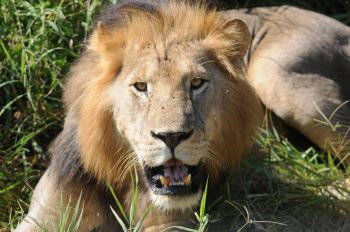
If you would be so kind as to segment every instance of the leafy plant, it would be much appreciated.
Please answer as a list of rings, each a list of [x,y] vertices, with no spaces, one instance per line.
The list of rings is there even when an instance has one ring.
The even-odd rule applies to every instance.
[[[152,210],[154,205],[150,205],[146,211],[142,216],[137,222],[135,221],[136,215],[137,206],[139,190],[138,187],[138,176],[136,171],[136,167],[135,166],[134,173],[130,172],[132,188],[131,195],[132,193],[132,199],[130,204],[129,217],[125,216],[127,215],[121,203],[117,197],[114,191],[112,186],[108,183],[107,184],[110,191],[118,207],[121,217],[110,205],[110,208],[113,214],[124,232],[138,232],[142,231],[142,225],[144,221],[144,220]]]
[[[53,1],[19,0],[0,1],[0,123],[0,227],[15,226],[29,206],[29,201],[32,190],[48,163],[49,158],[46,152],[51,141],[61,129],[63,117],[61,98],[63,79],[68,70],[70,65],[77,57],[83,47],[86,36],[91,29],[92,18],[102,4],[110,2],[109,0],[91,0],[87,1],[79,0],[71,1],[67,0]]]
[[[73,208],[69,205],[71,205],[71,199],[70,197],[67,204],[65,204],[63,200],[62,194],[61,192],[60,199],[60,212],[59,223],[57,224],[51,220],[50,225],[44,224],[41,222],[33,218],[32,220],[39,226],[41,232],[77,232],[79,229],[80,224],[82,219],[83,211],[83,206],[81,206],[81,199],[82,193],[80,193],[79,197],[74,207]]]
[[[207,197],[208,187],[208,183],[209,177],[207,177],[205,188],[203,193],[200,205],[199,212],[194,212],[194,214],[199,225],[197,229],[194,229],[182,226],[171,226],[163,230],[164,231],[170,230],[173,229],[179,229],[183,231],[194,232],[203,232],[207,231],[208,227],[209,219],[209,213],[208,215],[205,211],[206,209]]]

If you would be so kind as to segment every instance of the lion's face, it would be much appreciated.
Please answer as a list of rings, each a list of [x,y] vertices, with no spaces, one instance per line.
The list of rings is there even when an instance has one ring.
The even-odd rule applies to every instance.
[[[111,94],[115,100],[114,109],[114,117],[118,130],[125,136],[135,152],[140,163],[149,167],[156,167],[168,163],[172,160],[188,165],[196,166],[205,157],[209,158],[208,145],[215,135],[214,129],[219,126],[217,121],[218,113],[223,111],[224,105],[223,99],[219,97],[219,93],[224,90],[225,79],[221,72],[216,68],[195,43],[187,43],[170,47],[166,54],[160,54],[155,46],[151,46],[138,52],[141,56],[127,58],[128,65],[124,67],[111,89]],[[210,105],[215,102],[216,106]]]
[[[221,72],[203,52],[197,43],[187,43],[170,47],[166,54],[160,54],[155,45],[139,51],[140,57],[127,57],[128,65],[124,67],[114,84],[110,90],[114,100],[113,113],[118,131],[122,133],[132,147],[139,163],[145,170],[145,174],[151,194],[156,204],[166,208],[180,206],[176,204],[165,204],[156,200],[165,196],[173,196],[182,195],[181,199],[190,197],[193,201],[189,204],[195,204],[197,200],[192,194],[198,195],[201,171],[199,167],[200,163],[209,161],[213,162],[208,146],[215,136],[215,128],[219,127],[220,112],[224,112],[225,100],[220,94],[225,91],[225,84],[229,85],[228,81]]]
[[[70,80],[69,88],[66,92],[67,105],[80,104],[78,127],[78,134],[84,168],[101,180],[107,180],[121,185],[125,184],[122,177],[135,163],[139,168],[139,174],[144,182],[145,192],[157,207],[168,210],[173,209],[186,209],[196,205],[201,194],[201,181],[209,175],[212,182],[217,179],[218,173],[232,170],[238,163],[249,144],[259,123],[261,112],[259,100],[253,90],[242,77],[241,60],[249,45],[250,37],[248,30],[241,20],[223,21],[216,13],[197,6],[192,9],[188,5],[171,2],[170,6],[155,13],[126,8],[124,14],[128,14],[128,20],[112,24],[108,27],[99,25],[92,36],[89,48],[89,53],[80,63],[81,68],[76,68],[80,73]],[[78,97],[75,92],[83,87],[83,95]],[[92,66],[81,72],[86,66],[84,62]],[[89,79],[83,79],[86,72]]]
[[[133,50],[140,56],[125,56],[126,63],[116,79],[113,85],[109,90],[113,100],[113,115],[117,129],[127,140],[131,146],[139,164],[144,170],[144,174],[151,197],[155,204],[163,208],[184,208],[182,201],[186,201],[186,208],[197,203],[200,190],[200,181],[203,176],[207,176],[203,168],[205,163],[217,162],[217,155],[213,143],[222,136],[220,131],[225,130],[223,123],[226,117],[235,117],[235,114],[227,115],[229,102],[239,105],[239,98],[233,100],[236,91],[234,84],[227,74],[222,72],[214,60],[210,59],[198,42],[188,42],[169,47],[165,53],[160,53],[160,49],[153,45],[138,51]],[[170,197],[171,201],[164,199]],[[239,128],[231,128],[235,131]]]

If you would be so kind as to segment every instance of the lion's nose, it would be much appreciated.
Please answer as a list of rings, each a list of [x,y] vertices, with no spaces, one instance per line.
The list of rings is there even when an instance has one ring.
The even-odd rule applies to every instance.
[[[193,134],[193,130],[192,130],[188,132],[165,132],[155,133],[152,131],[151,130],[151,135],[154,137],[159,139],[163,141],[171,151],[173,155],[176,147],[183,141],[189,138]]]

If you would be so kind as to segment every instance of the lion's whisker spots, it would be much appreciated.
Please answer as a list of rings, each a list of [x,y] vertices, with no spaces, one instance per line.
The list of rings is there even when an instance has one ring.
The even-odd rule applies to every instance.
[[[150,143],[139,143],[136,145],[134,144],[133,146],[138,148],[145,149],[149,149],[149,147],[153,148],[156,147],[154,148],[158,148],[160,147],[156,145],[158,144]]]
[[[141,150],[147,151],[150,150],[150,151],[159,150],[162,148],[160,147],[153,147],[155,146],[150,147],[146,147],[141,145],[142,146],[138,146],[138,149]]]
[[[146,159],[142,159],[142,161],[140,158],[140,163],[142,163],[146,166],[153,166],[150,164],[152,164],[150,160]]]
[[[193,149],[202,149],[206,146],[200,145],[193,145],[195,146],[191,146],[188,148]]]

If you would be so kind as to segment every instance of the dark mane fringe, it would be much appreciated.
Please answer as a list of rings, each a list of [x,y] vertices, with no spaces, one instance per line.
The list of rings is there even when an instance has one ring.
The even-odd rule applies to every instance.
[[[142,1],[140,0],[126,0],[114,5],[107,5],[103,11],[104,13],[97,18],[94,23],[94,28],[96,29],[98,23],[101,22],[108,28],[112,28],[121,24],[125,23],[125,18],[122,12],[126,10],[138,10],[153,15],[158,15],[160,7],[168,4],[168,0],[153,0],[155,1],[147,0]]]
[[[50,166],[56,175],[56,184],[65,184],[73,180],[78,181],[84,179],[88,179],[86,174],[83,169],[82,161],[80,156],[80,152],[79,145],[77,140],[76,125],[76,121],[74,120],[72,121],[66,120],[66,122],[63,130],[54,141],[51,145],[49,151],[50,156],[51,154],[51,164]]]
[[[125,0],[118,3],[119,4],[109,5],[105,6],[103,10],[104,13],[97,17],[94,23],[94,27],[95,29],[99,21],[108,27],[114,27],[124,23],[124,18],[122,11],[134,10],[141,11],[148,14],[153,15],[159,15],[161,9],[166,8],[169,4],[169,0]],[[176,2],[183,2],[190,6],[200,5],[208,9],[215,10],[216,8],[215,4],[211,4],[211,1],[197,0],[179,0]]]

